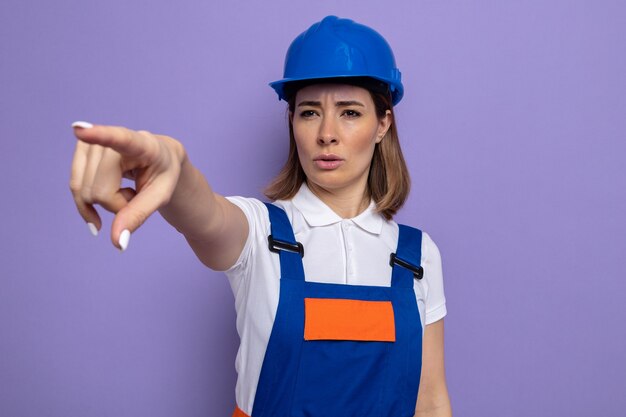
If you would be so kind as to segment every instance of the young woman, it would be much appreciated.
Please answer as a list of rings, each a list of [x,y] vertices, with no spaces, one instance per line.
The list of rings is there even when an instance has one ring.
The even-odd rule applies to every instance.
[[[226,271],[234,292],[241,343],[237,357],[236,416],[451,416],[450,404],[445,381],[443,354],[443,318],[446,313],[439,252],[427,233],[397,224],[391,219],[404,202],[409,190],[409,179],[394,124],[393,106],[401,100],[404,90],[391,48],[375,30],[351,21],[330,16],[312,26],[293,41],[286,56],[284,79],[270,84],[289,105],[290,151],[287,163],[266,192],[273,205],[242,197],[225,198],[213,192],[205,179],[190,162],[181,143],[172,138],[143,131],[78,122],[73,125],[77,140],[70,185],[78,209],[94,235],[103,227],[95,205],[116,213],[111,232],[113,244],[125,251],[132,233],[156,210],[184,236],[200,260],[211,269]],[[122,177],[135,179],[135,189],[119,189]]]

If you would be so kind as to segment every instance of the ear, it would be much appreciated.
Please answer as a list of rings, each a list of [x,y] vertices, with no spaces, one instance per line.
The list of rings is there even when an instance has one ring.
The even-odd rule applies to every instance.
[[[383,117],[380,117],[377,132],[376,143],[380,143],[385,136],[387,132],[391,126],[392,122],[392,118],[391,111],[388,109]]]

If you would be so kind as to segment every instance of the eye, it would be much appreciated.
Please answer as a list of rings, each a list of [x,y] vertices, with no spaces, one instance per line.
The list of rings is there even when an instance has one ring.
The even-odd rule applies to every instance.
[[[347,116],[349,118],[356,118],[362,115],[361,114],[361,113],[355,110],[349,109],[348,109],[343,112],[343,115]]]
[[[305,118],[311,118],[315,116],[316,114],[316,112],[312,110],[302,110],[304,111],[300,112],[300,117]]]

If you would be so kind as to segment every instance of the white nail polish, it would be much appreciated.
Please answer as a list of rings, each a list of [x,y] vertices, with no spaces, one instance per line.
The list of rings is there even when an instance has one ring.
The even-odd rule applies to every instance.
[[[124,229],[120,235],[119,240],[119,245],[121,249],[121,251],[125,251],[127,248],[129,243],[130,237],[130,231],[126,229]]]
[[[94,223],[88,222],[87,225],[91,233],[94,237],[98,236],[98,230]]]
[[[86,129],[91,128],[94,126],[90,123],[85,121],[77,121],[73,123],[72,122],[72,127],[75,128],[81,128]]]

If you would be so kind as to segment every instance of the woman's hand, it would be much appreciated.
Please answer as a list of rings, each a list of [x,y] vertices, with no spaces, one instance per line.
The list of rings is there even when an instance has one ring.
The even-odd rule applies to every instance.
[[[146,131],[134,131],[122,127],[104,126],[94,126],[85,122],[75,122],[73,126],[77,142],[73,159],[70,186],[73,197],[79,212],[95,236],[101,228],[103,223],[94,205],[99,205],[109,211],[116,214],[111,229],[112,244],[124,251],[128,245],[130,236],[149,216],[169,201],[178,183],[182,165],[186,157],[186,153],[180,142],[166,136],[152,134]],[[121,188],[122,178],[128,178],[135,181],[135,188]]]

